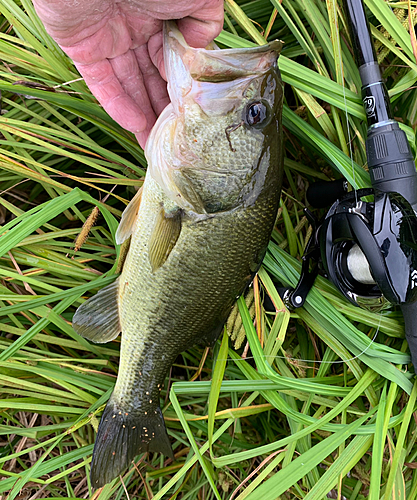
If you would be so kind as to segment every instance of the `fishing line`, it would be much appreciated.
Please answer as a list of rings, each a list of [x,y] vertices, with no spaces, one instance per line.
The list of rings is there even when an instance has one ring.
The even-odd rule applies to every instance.
[[[307,359],[294,358],[292,357],[275,355],[275,356],[264,355],[264,359],[284,359],[284,360],[301,362],[317,364],[337,364],[346,363],[357,359],[368,351],[371,346],[375,341],[380,329],[382,315],[380,312],[379,318],[379,322],[375,333],[367,347],[357,355],[351,358],[342,360],[334,361],[326,361]],[[233,359],[229,358],[223,359],[217,359],[217,361],[240,361],[253,360],[257,359],[253,356],[246,356],[245,358]]]

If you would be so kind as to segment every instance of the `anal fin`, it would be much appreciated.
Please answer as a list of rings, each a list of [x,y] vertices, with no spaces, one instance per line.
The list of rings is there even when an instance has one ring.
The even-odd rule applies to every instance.
[[[175,245],[180,235],[182,222],[182,211],[180,208],[171,214],[166,213],[162,206],[161,209],[157,217],[154,228],[149,241],[149,260],[153,271],[155,272],[167,259]]]
[[[116,338],[121,331],[118,307],[118,295],[119,281],[118,278],[115,282],[100,290],[97,294],[86,301],[78,308],[73,317],[72,326],[77,333],[88,340],[97,343],[106,343]]]

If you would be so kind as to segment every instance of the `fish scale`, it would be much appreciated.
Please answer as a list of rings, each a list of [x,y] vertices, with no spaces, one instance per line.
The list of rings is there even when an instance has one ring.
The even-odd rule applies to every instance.
[[[131,236],[130,248],[120,276],[117,281],[81,305],[73,319],[74,330],[93,342],[108,342],[122,332],[120,363],[116,384],[101,418],[93,454],[91,478],[93,486],[102,486],[117,476],[140,452],[157,451],[174,458],[159,404],[160,392],[170,367],[181,352],[195,344],[213,345],[221,331],[236,300],[251,282],[263,259],[278,210],[283,168],[281,119],[282,103],[282,86],[276,62],[282,43],[276,41],[264,47],[228,50],[191,49],[173,23],[165,23],[164,52],[171,103],[162,113],[152,131],[145,150],[149,166],[142,190],[138,192],[124,212],[116,237],[119,244]],[[196,76],[191,77],[185,61],[191,61]],[[199,63],[205,71],[198,73]],[[209,91],[210,99],[202,98]]]

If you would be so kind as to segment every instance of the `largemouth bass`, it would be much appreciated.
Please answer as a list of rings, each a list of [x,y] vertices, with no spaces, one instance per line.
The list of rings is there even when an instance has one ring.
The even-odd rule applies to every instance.
[[[155,451],[174,457],[159,404],[159,395],[168,371],[178,354],[196,343],[211,345],[215,342],[237,298],[251,282],[263,259],[277,213],[282,179],[282,133],[281,129],[282,85],[277,65],[281,42],[276,41],[264,46],[245,49],[195,49],[188,46],[174,23],[164,23],[164,54],[171,104],[162,112],[149,137],[145,152],[149,165],[143,188],[133,199],[124,212],[116,237],[118,244],[132,236],[129,252],[119,279],[83,304],[74,315],[73,326],[80,335],[96,343],[109,342],[122,332],[121,355],[117,382],[101,418],[93,454],[91,473],[92,485],[99,487],[115,478],[140,452]]]

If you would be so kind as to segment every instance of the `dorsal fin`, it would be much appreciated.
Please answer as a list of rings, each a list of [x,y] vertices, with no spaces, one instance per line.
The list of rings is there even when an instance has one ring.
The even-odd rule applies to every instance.
[[[131,236],[138,213],[140,206],[142,194],[143,185],[137,192],[124,211],[118,228],[116,234],[116,243],[121,244]]]

